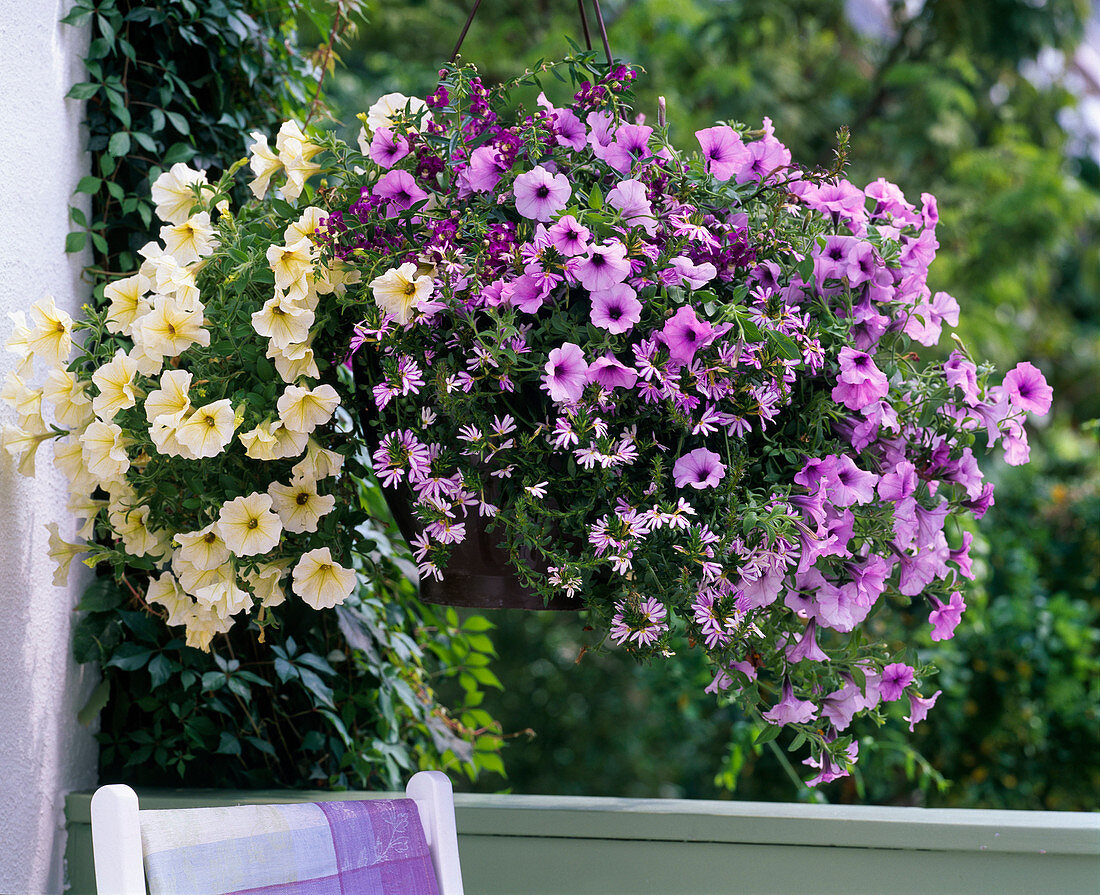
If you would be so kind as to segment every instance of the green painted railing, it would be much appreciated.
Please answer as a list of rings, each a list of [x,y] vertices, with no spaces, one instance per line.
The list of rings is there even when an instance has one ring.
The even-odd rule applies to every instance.
[[[457,794],[456,813],[465,888],[468,895],[600,895],[647,893],[694,895],[726,893],[925,895],[956,893],[1091,895],[1100,892],[1100,814],[865,807],[735,802]],[[364,793],[210,792],[141,792],[142,808],[194,807],[372,797]],[[69,895],[95,895],[90,839],[89,793],[75,793],[67,799]]]

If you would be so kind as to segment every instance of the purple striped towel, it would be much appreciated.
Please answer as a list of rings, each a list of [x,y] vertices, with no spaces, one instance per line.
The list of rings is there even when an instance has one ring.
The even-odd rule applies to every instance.
[[[382,799],[139,812],[148,895],[440,895],[416,804],[412,799]]]

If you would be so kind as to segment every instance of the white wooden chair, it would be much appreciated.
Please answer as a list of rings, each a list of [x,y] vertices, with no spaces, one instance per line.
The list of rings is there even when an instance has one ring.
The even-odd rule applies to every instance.
[[[123,783],[99,787],[91,801],[93,851],[98,895],[227,895],[249,889],[305,895],[358,890],[397,895],[438,891],[439,895],[463,895],[451,782],[438,770],[415,773],[406,787],[406,799],[351,801],[140,811],[136,793]]]

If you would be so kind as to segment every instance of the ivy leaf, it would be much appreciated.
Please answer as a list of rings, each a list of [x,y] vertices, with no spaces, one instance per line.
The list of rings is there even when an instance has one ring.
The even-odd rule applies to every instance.
[[[94,195],[99,189],[102,183],[102,179],[92,175],[85,175],[78,183],[74,191],[76,193],[84,193]]]
[[[106,664],[110,667],[116,667],[124,671],[134,671],[146,666],[153,652],[149,649],[134,643],[123,643],[117,649]]]
[[[85,100],[89,99],[97,94],[101,85],[89,82],[74,84],[67,93],[65,97],[80,100]]]
[[[96,687],[85,704],[77,714],[77,721],[84,726],[90,726],[106,706],[109,700],[111,687],[109,679],[103,679]]]

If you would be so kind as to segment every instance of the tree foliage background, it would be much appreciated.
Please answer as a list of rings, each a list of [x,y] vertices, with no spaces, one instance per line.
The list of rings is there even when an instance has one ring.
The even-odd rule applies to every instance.
[[[654,116],[657,95],[665,95],[674,139],[688,146],[696,129],[731,118],[757,126],[765,115],[804,165],[831,162],[840,126],[852,128],[849,176],[857,185],[885,175],[913,199],[928,191],[939,198],[941,247],[930,287],[955,294],[963,310],[959,336],[978,354],[1007,369],[1023,358],[1038,363],[1055,389],[1055,409],[1046,428],[1033,434],[1033,464],[1017,470],[988,463],[987,472],[998,482],[997,501],[976,535],[977,577],[958,636],[948,644],[932,644],[925,617],[903,619],[906,635],[941,664],[943,697],[912,739],[900,723],[862,732],[859,774],[824,789],[828,800],[1005,808],[1095,809],[1100,777],[1097,622],[1100,611],[1100,452],[1096,420],[1100,404],[1100,171],[1095,146],[1081,146],[1058,123],[1058,113],[1075,101],[1062,82],[1034,83],[1020,72],[1045,48],[1073,54],[1090,8],[1084,0],[928,0],[922,5],[827,0],[605,0],[604,11],[615,56],[643,67],[636,110]],[[616,653],[587,654],[583,617],[553,613],[496,614],[497,671],[506,688],[484,702],[515,736],[503,752],[513,791],[641,796],[783,799],[812,797],[796,787],[783,743],[753,746],[755,731],[733,711],[701,693],[707,673],[690,665],[638,666]],[[460,31],[469,7],[454,0],[371,1],[366,4],[369,24],[343,53],[346,70],[332,84],[333,104],[354,127],[354,115],[387,91],[425,95]],[[576,4],[554,0],[485,0],[463,46],[463,55],[496,82],[568,51],[567,37],[582,42]]]

